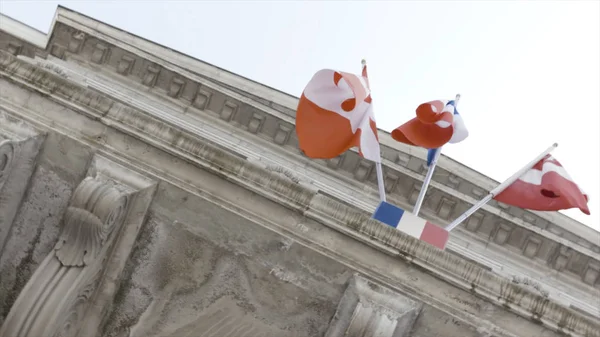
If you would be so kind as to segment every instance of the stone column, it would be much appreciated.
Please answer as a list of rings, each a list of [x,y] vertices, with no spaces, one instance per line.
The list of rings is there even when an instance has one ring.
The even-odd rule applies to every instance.
[[[8,117],[8,115],[0,111],[0,256],[8,240],[14,219],[17,213],[28,186],[29,181],[35,169],[36,161],[39,151],[45,139],[45,135],[38,132],[23,122]]]
[[[339,304],[336,312],[324,337],[407,337],[422,307],[422,304],[388,288],[376,284],[356,274],[351,280]]]
[[[155,183],[115,162],[99,156],[95,156],[87,176],[77,187],[62,220],[62,231],[54,248],[45,258],[19,295],[0,329],[0,336],[23,337],[51,336],[72,337],[81,329],[92,303],[98,296],[98,290],[108,275],[112,278],[118,277],[114,272],[121,273],[120,265],[108,265],[109,261],[114,262],[116,256],[119,262],[126,260],[133,245],[130,232],[138,230],[144,220],[156,187]],[[124,234],[128,240],[123,241]]]

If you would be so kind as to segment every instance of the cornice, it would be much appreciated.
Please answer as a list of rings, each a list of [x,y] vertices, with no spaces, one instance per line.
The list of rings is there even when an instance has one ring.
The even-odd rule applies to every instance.
[[[40,49],[45,49],[47,45],[48,41],[48,35],[18,21],[10,17],[0,13],[0,30],[8,33],[12,35],[18,39],[22,41],[27,42],[36,47]]]
[[[478,267],[462,258],[437,249],[369,218],[370,212],[359,210],[322,193],[317,189],[295,181],[283,175],[251,162],[244,157],[227,151],[187,130],[178,127],[172,123],[153,117],[146,112],[123,104],[111,98],[72,82],[56,74],[18,59],[0,50],[0,77],[42,94],[84,115],[172,154],[308,217],[357,239],[380,250],[418,266],[444,280],[501,305],[522,316],[573,336],[600,336],[600,323],[589,318],[519,285],[510,280]],[[275,141],[278,136],[277,132],[272,136]]]

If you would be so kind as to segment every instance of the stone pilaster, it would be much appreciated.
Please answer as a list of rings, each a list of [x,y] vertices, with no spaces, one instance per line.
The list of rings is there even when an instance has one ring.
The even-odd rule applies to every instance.
[[[46,136],[37,132],[32,128],[28,127],[24,122],[11,119],[7,115],[0,111],[0,256],[9,237],[13,222],[28,186],[29,181],[35,169],[37,156]]]
[[[96,156],[87,176],[77,187],[62,220],[62,231],[58,241],[27,283],[12,307],[0,331],[0,336],[26,337],[31,336],[53,336],[70,337],[75,335],[84,323],[84,317],[88,316],[90,305],[98,294],[98,289],[103,289],[107,275],[114,278],[123,268],[115,268],[115,261],[126,260],[133,243],[130,232],[140,228],[155,190],[155,184],[113,161]]]
[[[351,280],[339,304],[325,337],[401,337],[408,336],[417,317],[423,305],[401,294],[367,280],[355,274]]]
[[[131,195],[130,200],[129,210],[120,233],[115,240],[114,247],[107,259],[106,267],[93,300],[82,318],[81,323],[78,329],[77,336],[101,336],[103,326],[111,310],[116,293],[119,288],[122,273],[129,258],[141,228],[146,219],[146,215],[155,193],[157,183],[122,166],[115,166],[113,162],[101,156],[95,156],[93,163],[95,174],[106,175],[140,192]]]

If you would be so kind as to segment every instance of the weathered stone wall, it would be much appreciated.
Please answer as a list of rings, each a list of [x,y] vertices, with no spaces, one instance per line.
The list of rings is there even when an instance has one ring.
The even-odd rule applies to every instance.
[[[207,336],[323,336],[333,315],[351,271],[333,260],[216,205],[165,184],[159,188],[152,211],[129,262],[121,289],[104,335],[116,336],[127,329],[132,336],[201,335],[206,332]]]
[[[21,203],[13,223],[3,223],[3,230],[7,230],[8,236],[4,246],[0,253],[0,302],[2,306],[0,316],[0,323],[4,320],[17,297],[35,270],[57,241],[60,230],[60,222],[74,189],[84,176],[92,154],[89,148],[82,146],[75,141],[64,136],[51,132],[44,143],[27,190]]]

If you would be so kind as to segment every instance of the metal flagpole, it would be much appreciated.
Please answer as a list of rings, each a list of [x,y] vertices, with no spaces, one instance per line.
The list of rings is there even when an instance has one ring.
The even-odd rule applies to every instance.
[[[437,162],[440,156],[442,148],[440,146],[436,151],[428,169],[427,173],[422,186],[414,207],[413,212],[414,215],[418,215],[421,207],[424,200],[425,195],[432,178],[436,165],[437,167]]]
[[[559,144],[555,143],[553,145],[539,155],[533,160],[506,180],[491,191],[489,193],[487,196],[475,204],[445,228],[449,232],[460,224],[471,215],[481,208],[495,196],[499,194],[518,179],[547,155],[553,151]]]
[[[376,169],[378,188],[379,193],[380,201],[384,202],[386,201],[386,197],[384,183],[382,167],[381,158],[380,158],[379,162],[376,162]],[[363,76],[364,67],[366,67],[366,61],[364,58],[361,62],[362,67],[361,72],[361,76]],[[369,86],[368,75],[366,79],[367,88],[370,90],[370,84]],[[371,101],[371,105],[373,104]]]
[[[413,214],[418,216],[421,207],[427,190],[430,183],[436,166],[437,166],[437,162],[441,154],[442,147],[437,149],[433,159],[429,167],[425,178],[413,210]],[[460,94],[457,94],[454,101],[454,107],[456,110],[460,98]]]
[[[385,192],[383,175],[381,162],[377,162],[376,165],[376,169],[378,185],[380,200],[380,201],[385,202],[386,200],[386,196]]]

